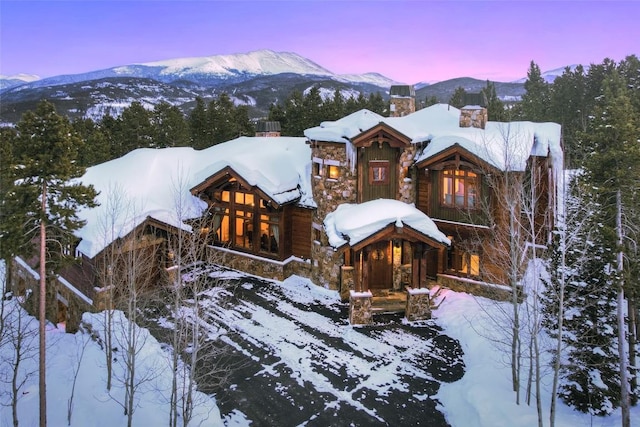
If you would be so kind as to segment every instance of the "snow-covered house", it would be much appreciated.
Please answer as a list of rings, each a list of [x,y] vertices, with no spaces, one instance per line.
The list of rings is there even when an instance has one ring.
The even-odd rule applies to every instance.
[[[391,91],[394,117],[383,117],[366,109],[304,131],[306,137],[242,137],[199,151],[190,148],[142,149],[89,169],[80,180],[97,188],[100,206],[79,213],[88,224],[77,232],[78,244],[74,249],[79,262],[61,273],[56,289],[57,317],[76,316],[68,313],[101,308],[114,268],[105,257],[108,248],[122,252],[144,250],[150,254],[149,271],[162,275],[171,270],[175,255],[169,242],[180,230],[200,236],[208,249],[202,257],[255,275],[282,280],[294,274],[311,278],[318,285],[337,290],[349,303],[352,323],[368,323],[377,300],[402,295],[412,319],[430,315],[427,289],[435,283],[479,293],[500,284],[501,272],[492,255],[494,234],[505,222],[489,221],[486,208],[493,209],[493,218],[501,218],[493,178],[510,172],[521,180],[535,175],[537,237],[532,246],[546,243],[553,221],[555,205],[555,174],[560,172],[562,157],[560,126],[553,123],[489,122],[483,106],[470,105],[460,110],[441,103],[415,112],[414,91],[401,87]]]
[[[411,91],[398,91],[398,96],[392,98],[393,110],[400,113],[397,117],[383,117],[370,111],[362,110],[334,122],[326,122],[304,132],[312,148],[312,188],[317,207],[314,212],[312,227],[327,234],[325,239],[317,232],[312,248],[313,280],[320,285],[339,288],[344,298],[358,296],[366,299],[391,293],[424,288],[436,283],[463,290],[495,294],[500,287],[484,285],[506,283],[505,273],[495,257],[497,227],[506,227],[504,207],[499,202],[500,177],[510,173],[516,183],[535,182],[529,190],[536,201],[535,223],[537,228],[532,246],[546,243],[553,225],[556,196],[555,177],[562,169],[561,127],[554,123],[511,122],[499,123],[487,121],[487,109],[472,104],[459,110],[448,105],[439,104],[414,112],[406,113],[412,106]],[[414,210],[409,213],[398,204],[412,204]],[[423,216],[417,225],[405,215],[417,220],[419,212]],[[356,304],[366,307],[370,302]]]

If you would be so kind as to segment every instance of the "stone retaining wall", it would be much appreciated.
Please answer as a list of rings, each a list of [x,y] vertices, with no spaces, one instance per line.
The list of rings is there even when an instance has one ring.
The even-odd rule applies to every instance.
[[[254,275],[262,277],[281,281],[292,275],[297,275],[308,278],[311,278],[311,266],[310,262],[295,258],[291,258],[285,261],[278,261],[247,254],[244,254],[218,247],[212,246],[207,246],[207,261],[211,263],[223,265],[227,267]]]

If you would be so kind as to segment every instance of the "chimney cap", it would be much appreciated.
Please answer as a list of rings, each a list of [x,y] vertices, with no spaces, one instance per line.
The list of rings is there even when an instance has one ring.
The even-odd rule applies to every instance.
[[[463,97],[463,102],[465,106],[479,106],[485,108],[487,107],[488,103],[486,96],[484,92],[477,92],[475,93],[465,93]]]
[[[415,90],[413,85],[392,85],[390,88],[390,96],[395,97],[415,97]]]
[[[258,121],[256,124],[256,132],[280,132],[281,130],[281,126],[279,121]]]

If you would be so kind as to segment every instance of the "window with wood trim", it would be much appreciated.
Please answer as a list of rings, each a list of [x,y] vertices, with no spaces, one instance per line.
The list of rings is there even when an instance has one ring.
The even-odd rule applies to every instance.
[[[313,239],[314,243],[322,245],[322,229],[323,229],[322,225],[318,224],[314,222],[313,224],[312,222],[312,227]]]
[[[442,171],[442,186],[441,205],[448,207],[452,207],[466,209],[477,209],[479,206],[479,198],[478,175],[472,171],[460,169],[448,169]]]
[[[370,160],[369,163],[369,185],[385,185],[389,184],[389,176],[390,172],[389,165],[389,161],[385,160]]]
[[[454,246],[450,252],[449,263],[449,268],[454,271],[458,275],[468,277],[480,277],[480,255],[474,252],[470,252],[463,250],[459,247]]]
[[[313,167],[312,173],[316,178],[320,178],[322,175],[323,170],[323,165],[320,161],[316,161],[315,158],[312,164],[312,169]]]
[[[239,186],[230,186],[230,188],[216,192],[214,197],[215,201],[211,211],[212,215],[211,224],[207,230],[210,243],[222,245],[259,254],[276,256],[280,255],[281,239],[280,227],[281,223],[281,212],[272,208],[267,201],[260,198],[252,193],[247,192]]]

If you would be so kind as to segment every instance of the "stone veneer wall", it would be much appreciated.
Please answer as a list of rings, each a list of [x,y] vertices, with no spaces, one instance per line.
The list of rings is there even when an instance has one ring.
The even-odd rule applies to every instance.
[[[411,97],[391,96],[390,101],[391,110],[390,113],[390,117],[400,117],[408,115],[415,112],[415,98]]]
[[[311,266],[309,262],[296,258],[292,258],[285,261],[278,261],[229,250],[213,246],[207,246],[207,258],[208,262],[224,265],[224,266],[250,274],[262,277],[281,281],[292,275],[298,275],[304,277],[310,277],[311,273]]]
[[[407,295],[405,316],[408,321],[426,320],[431,318],[431,304],[429,291],[426,289],[417,289],[407,288]]]
[[[325,217],[342,203],[357,203],[357,165],[350,165],[347,158],[346,145],[342,143],[326,143],[312,144],[312,157],[326,160],[339,161],[340,175],[337,179],[329,179],[324,176],[312,176],[312,186],[313,196],[318,206],[314,214],[313,222],[322,225]],[[343,254],[335,254],[333,248],[329,247],[324,233],[321,242],[312,244],[311,258],[313,266],[311,279],[317,284],[326,288],[342,290],[341,268],[343,263]],[[397,194],[398,200],[407,203],[416,203],[416,187],[415,170],[412,166],[417,152],[417,146],[412,144],[402,150],[399,157],[398,174],[398,189]]]
[[[398,180],[399,189],[398,190],[399,200],[406,203],[415,203],[416,199],[416,186],[415,184],[416,180],[414,174],[415,168],[411,168],[415,159],[417,148],[415,144],[411,144],[403,150],[399,157]]]
[[[325,216],[336,209],[340,204],[357,202],[357,172],[356,165],[350,165],[347,156],[346,145],[342,143],[320,143],[312,145],[312,157],[339,163],[339,176],[335,179],[330,179],[325,176],[311,176],[313,197],[318,207],[313,216],[313,222],[322,226]],[[325,233],[321,233],[321,240],[312,244],[311,256],[312,262],[312,281],[317,284],[326,288],[336,290],[340,289],[340,269],[343,264],[343,255],[335,253],[334,249],[329,246]]]
[[[459,123],[460,127],[472,127],[484,129],[486,124],[488,120],[488,112],[486,108],[480,107],[473,107],[467,108],[465,107],[460,110],[460,116]]]
[[[488,298],[499,301],[511,301],[512,292],[509,287],[501,285],[492,285],[484,282],[442,274],[438,274],[437,279],[437,283],[456,292],[464,292]],[[518,293],[518,299],[521,301],[523,297],[522,292],[522,288],[519,288]]]

